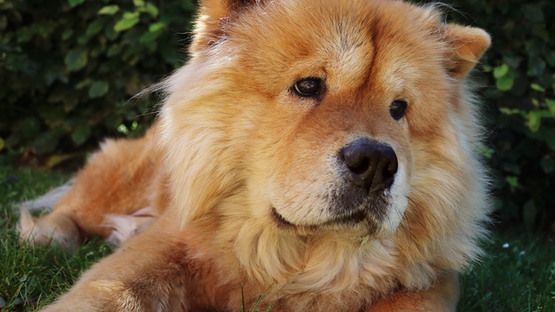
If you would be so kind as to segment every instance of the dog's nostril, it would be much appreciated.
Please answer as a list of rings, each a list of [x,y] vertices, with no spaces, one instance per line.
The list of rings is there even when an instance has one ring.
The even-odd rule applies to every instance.
[[[380,191],[384,189],[390,188],[394,181],[394,177],[398,168],[398,161],[395,153],[389,145],[368,139],[359,139],[341,150],[339,159],[343,160],[350,173],[350,178],[354,184],[370,193]]]
[[[351,172],[352,172],[359,175],[363,174],[369,170],[370,168],[370,161],[369,157],[359,157],[358,159],[354,159],[350,158],[350,163],[347,163],[347,166]]]

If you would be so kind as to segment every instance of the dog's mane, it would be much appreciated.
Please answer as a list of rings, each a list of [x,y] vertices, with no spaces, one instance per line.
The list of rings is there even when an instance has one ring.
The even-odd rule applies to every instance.
[[[397,232],[390,239],[354,244],[352,238],[344,239],[343,234],[331,231],[318,234],[277,231],[272,227],[242,212],[243,206],[254,201],[248,197],[247,165],[241,154],[237,152],[237,145],[249,146],[249,138],[242,133],[232,132],[227,124],[236,117],[233,109],[221,108],[242,97],[226,77],[233,74],[232,60],[226,59],[233,47],[227,50],[226,42],[222,42],[208,51],[210,58],[197,51],[190,63],[178,71],[162,84],[167,95],[161,115],[161,144],[166,153],[166,162],[172,179],[174,203],[182,214],[184,227],[207,219],[222,226],[213,234],[214,246],[222,247],[230,244],[246,275],[263,287],[276,283],[282,293],[290,294],[312,292],[316,295],[343,296],[374,288],[373,294],[380,295],[377,290],[392,289],[398,284],[409,289],[424,289],[433,283],[439,268],[463,269],[470,259],[475,259],[481,252],[477,242],[485,234],[481,223],[487,220],[483,207],[488,201],[484,186],[487,182],[484,177],[485,168],[475,154],[480,141],[481,129],[478,122],[476,101],[468,82],[451,80],[454,88],[448,99],[457,110],[448,113],[445,132],[438,137],[438,143],[416,148],[420,159],[426,159],[426,163],[414,163],[414,173],[411,179],[408,208]],[[421,23],[437,25],[435,35],[440,49],[449,50],[448,42],[440,42],[443,35],[441,15],[436,5],[421,8]],[[438,166],[451,168],[452,175],[439,172]],[[453,149],[450,142],[460,142],[462,148]],[[241,32],[234,29],[228,20],[228,31]],[[299,301],[299,306],[310,303]]]

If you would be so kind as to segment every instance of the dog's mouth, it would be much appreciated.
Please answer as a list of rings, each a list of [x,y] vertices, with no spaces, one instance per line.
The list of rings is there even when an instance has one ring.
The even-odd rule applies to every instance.
[[[295,225],[288,221],[281,215],[279,214],[275,208],[276,207],[272,207],[272,214],[275,220],[280,224],[284,226],[292,227],[296,226]]]
[[[271,204],[271,213],[274,220],[279,227],[286,228],[293,228],[298,229],[305,228],[310,229],[326,227],[330,227],[334,228],[338,226],[345,227],[370,227],[375,228],[384,222],[387,217],[392,204],[391,189],[391,184],[382,187],[382,192],[376,192],[368,194],[364,189],[352,186],[350,183],[344,183],[342,187],[328,189],[325,193],[317,195],[311,194],[318,199],[306,206],[306,201],[300,203],[299,207],[292,215],[286,210],[280,210],[280,206]],[[304,217],[299,215],[299,211],[305,211]]]
[[[341,215],[337,216],[330,220],[326,221],[321,224],[315,225],[298,225],[291,222],[277,212],[276,208],[272,206],[272,214],[277,223],[285,227],[296,227],[300,226],[307,227],[323,226],[336,225],[354,225],[366,221],[370,219],[367,212],[363,210],[356,211],[356,212],[345,215]]]

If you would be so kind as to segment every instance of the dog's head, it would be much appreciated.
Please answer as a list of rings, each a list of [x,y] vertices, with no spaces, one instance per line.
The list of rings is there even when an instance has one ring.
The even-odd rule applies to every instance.
[[[162,138],[175,201],[183,212],[185,223],[215,212],[269,221],[284,230],[337,230],[361,236],[388,237],[394,233],[411,205],[425,214],[429,202],[435,202],[438,218],[446,218],[455,213],[465,192],[476,182],[479,168],[473,149],[476,142],[472,103],[468,98],[465,78],[489,45],[489,36],[480,29],[443,23],[435,7],[419,7],[398,1],[345,0],[335,1],[313,0],[287,1],[205,0],[202,5],[191,50],[192,60],[166,82],[169,95],[162,110]],[[224,212],[227,206],[233,206],[235,210]]]

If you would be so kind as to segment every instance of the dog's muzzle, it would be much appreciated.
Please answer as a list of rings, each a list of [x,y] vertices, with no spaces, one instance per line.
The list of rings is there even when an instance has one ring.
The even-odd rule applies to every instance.
[[[394,181],[395,175],[398,169],[398,163],[396,155],[394,151],[389,145],[366,138],[355,140],[339,152],[339,157],[346,167],[348,178],[355,186],[360,188],[366,192],[369,196],[373,196],[377,193],[382,193],[390,189]]]

